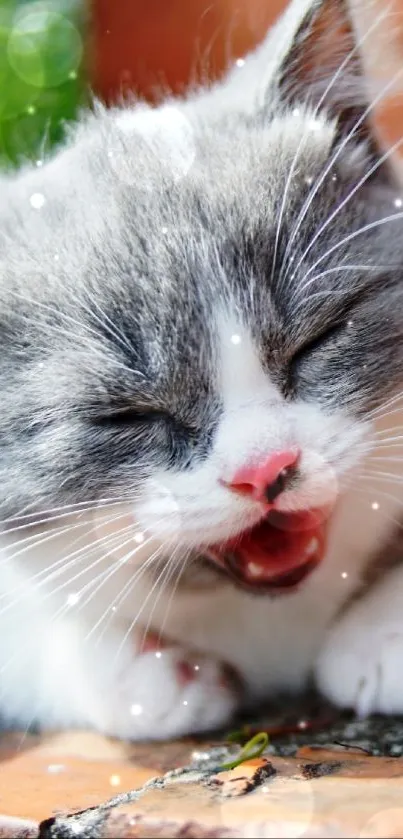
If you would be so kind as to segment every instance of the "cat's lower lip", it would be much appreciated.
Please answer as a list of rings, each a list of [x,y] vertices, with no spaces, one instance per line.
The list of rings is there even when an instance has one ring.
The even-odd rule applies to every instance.
[[[255,527],[223,545],[212,547],[209,551],[210,558],[238,584],[247,589],[259,593],[277,593],[293,591],[319,565],[325,553],[325,522],[328,516],[321,510],[285,514],[273,512]]]
[[[295,590],[317,567],[320,561],[315,559],[310,560],[285,573],[269,578],[261,579],[255,579],[245,576],[240,570],[237,564],[229,559],[226,561],[228,574],[233,578],[234,582],[246,590],[252,592],[260,594],[280,594],[289,592]]]

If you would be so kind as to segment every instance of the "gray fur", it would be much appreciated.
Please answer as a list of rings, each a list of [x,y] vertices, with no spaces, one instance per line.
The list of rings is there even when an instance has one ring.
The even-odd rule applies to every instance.
[[[197,155],[187,175],[175,181],[167,161],[159,160],[141,137],[118,130],[115,112],[98,111],[74,132],[68,147],[38,170],[30,169],[4,182],[0,234],[1,298],[0,333],[1,349],[0,376],[2,392],[0,481],[2,514],[9,516],[65,503],[92,501],[103,495],[126,494],[159,463],[187,464],[193,457],[205,457],[221,407],[215,375],[212,311],[226,299],[232,300],[256,338],[265,366],[291,400],[295,395],[356,413],[367,411],[393,392],[399,380],[403,351],[399,342],[402,293],[403,240],[400,220],[376,226],[337,249],[339,240],[365,225],[394,214],[395,188],[383,166],[359,189],[316,242],[284,289],[281,283],[282,257],[310,188],[305,178],[317,179],[340,140],[334,120],[329,123],[333,143],[305,142],[289,191],[274,269],[272,264],[278,214],[296,148],[290,136],[290,108],[310,106],[310,91],[296,88],[291,97],[276,85],[280,68],[266,80],[266,102],[252,110],[235,107],[228,113],[215,93],[201,93],[180,104],[192,123]],[[293,243],[292,258],[297,264],[318,227],[348,194],[372,163],[365,150],[355,156],[355,136],[336,159]],[[141,417],[117,424],[98,422],[114,407],[132,407]],[[319,260],[317,272],[331,271],[298,294],[306,273]],[[41,210],[31,208],[29,199],[34,192],[44,194],[46,202]],[[261,82],[245,68],[250,82],[248,108]],[[278,145],[271,147],[267,139],[274,119],[278,124]],[[125,162],[122,180],[108,153]]]
[[[183,472],[208,459],[223,410],[219,376],[218,313],[230,310],[251,335],[263,367],[286,401],[315,404],[330,416],[336,411],[352,420],[364,419],[400,387],[403,358],[401,319],[403,300],[403,215],[395,203],[398,193],[394,177],[378,146],[366,113],[369,101],[356,51],[332,85],[335,68],[347,59],[353,43],[343,0],[295,1],[286,16],[242,70],[233,70],[223,85],[192,92],[187,98],[169,103],[181,113],[190,131],[193,161],[182,174],[169,142],[136,129],[122,124],[126,109],[106,110],[99,106],[74,129],[66,145],[41,166],[28,166],[1,182],[0,227],[0,509],[4,527],[25,515],[39,516],[66,505],[91,506],[103,498],[130,499],[141,494],[143,482],[161,470]],[[317,43],[316,17],[330,8],[349,33],[345,43],[336,42],[336,53]],[[304,66],[313,46],[316,59]],[[311,130],[312,119],[322,121]]]

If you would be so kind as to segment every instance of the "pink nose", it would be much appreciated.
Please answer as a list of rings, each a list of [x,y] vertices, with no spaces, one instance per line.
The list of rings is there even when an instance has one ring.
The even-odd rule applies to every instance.
[[[297,449],[273,453],[263,461],[255,465],[242,467],[237,471],[233,478],[227,485],[236,492],[249,496],[258,501],[273,503],[278,496],[285,490],[290,480],[295,474],[300,452]]]

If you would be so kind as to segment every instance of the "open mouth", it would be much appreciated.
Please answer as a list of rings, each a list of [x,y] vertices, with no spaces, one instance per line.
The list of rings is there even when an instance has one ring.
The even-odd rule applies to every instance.
[[[217,564],[242,587],[257,593],[284,592],[292,590],[302,582],[320,563],[325,553],[326,520],[328,517],[322,509],[295,513],[280,513],[272,510],[258,525],[223,544],[209,549],[209,558]]]

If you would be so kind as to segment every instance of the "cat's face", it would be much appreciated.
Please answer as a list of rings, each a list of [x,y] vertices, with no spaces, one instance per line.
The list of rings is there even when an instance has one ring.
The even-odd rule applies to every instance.
[[[271,104],[253,115],[242,112],[223,116],[217,103],[207,118],[196,102],[158,112],[104,115],[82,131],[73,147],[37,172],[28,174],[15,186],[4,247],[6,315],[1,329],[9,366],[3,368],[5,507],[14,516],[23,508],[39,511],[59,505],[122,498],[133,527],[135,550],[144,558],[154,551],[186,557],[200,553],[232,573],[243,584],[260,589],[295,584],[322,558],[325,522],[351,470],[366,449],[372,411],[398,389],[403,351],[396,345],[402,301],[403,238],[399,195],[363,138],[346,139],[350,129],[296,95],[286,102],[273,87]],[[13,212],[21,220],[22,232],[12,233]]]
[[[144,328],[143,345],[149,348],[152,335],[156,367],[151,375],[150,359],[141,369],[148,381],[150,414],[143,427],[144,440],[149,440],[151,427],[161,443],[152,442],[154,466],[142,483],[140,498],[133,506],[140,533],[151,534],[162,544],[224,558],[237,577],[257,588],[291,585],[312,569],[322,554],[326,519],[346,481],[348,471],[364,453],[371,411],[398,385],[400,373],[392,337],[399,331],[398,301],[401,275],[392,256],[393,271],[383,268],[391,264],[390,241],[378,219],[395,214],[399,194],[381,185],[362,185],[356,196],[348,197],[370,165],[349,148],[332,162],[333,127],[302,109],[244,137],[242,159],[235,159],[232,137],[204,141],[204,161],[196,150],[192,173],[170,191],[168,216],[157,218],[164,231],[156,229],[152,211],[149,220],[149,247],[159,251],[158,279],[151,278],[160,300],[153,304],[152,324]],[[284,454],[294,471],[276,498],[271,498],[270,485],[281,471]],[[279,233],[278,222],[288,177],[299,146],[299,167],[288,186],[287,203]],[[297,226],[315,183],[328,170],[298,231]],[[138,427],[135,408],[126,428]],[[334,213],[334,220],[321,235],[320,228]],[[106,433],[120,435],[112,423]],[[155,310],[158,314],[158,337],[155,333]],[[380,371],[389,369],[387,383]],[[259,486],[269,474],[265,491]],[[241,534],[258,525],[245,539]]]

